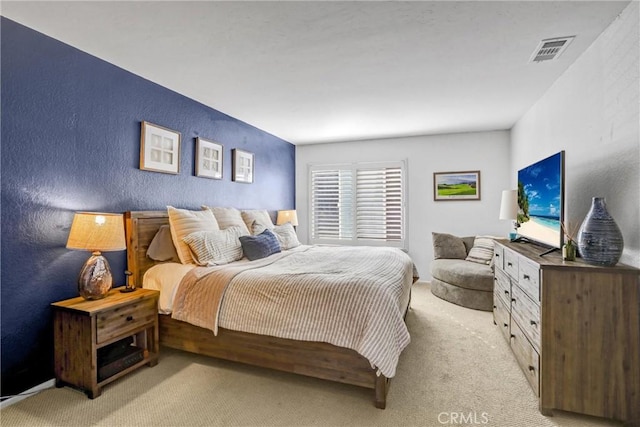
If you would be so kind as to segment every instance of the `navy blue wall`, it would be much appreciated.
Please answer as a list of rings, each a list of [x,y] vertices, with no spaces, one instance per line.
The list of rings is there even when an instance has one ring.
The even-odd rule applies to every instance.
[[[51,302],[77,296],[76,281],[80,269],[89,253],[67,250],[65,246],[74,210],[117,212],[164,209],[168,205],[198,209],[201,204],[274,210],[294,207],[295,147],[289,143],[242,122],[3,17],[1,23],[1,105],[2,111],[1,150],[1,325],[2,395],[21,391],[53,377]],[[182,138],[179,176],[139,170],[140,124],[144,120],[181,132]],[[197,135],[224,144],[224,179],[212,180],[194,176],[194,148]],[[255,153],[255,181],[252,185],[231,182],[231,148],[240,148]],[[110,262],[117,284],[124,284],[125,252],[105,253]]]

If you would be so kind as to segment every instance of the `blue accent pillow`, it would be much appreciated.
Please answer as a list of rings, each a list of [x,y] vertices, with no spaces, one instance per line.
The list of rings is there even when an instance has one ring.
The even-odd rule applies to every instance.
[[[241,236],[239,237],[244,255],[251,261],[264,258],[275,253],[281,252],[281,247],[275,235],[266,228],[263,232],[258,235],[252,236]]]

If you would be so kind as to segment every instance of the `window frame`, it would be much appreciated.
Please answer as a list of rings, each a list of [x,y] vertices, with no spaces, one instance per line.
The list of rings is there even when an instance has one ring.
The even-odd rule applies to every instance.
[[[408,251],[408,240],[407,236],[408,224],[408,210],[407,161],[404,159],[393,161],[362,162],[320,163],[309,164],[308,171],[308,241],[312,244],[346,245],[395,247]],[[358,170],[386,169],[389,168],[400,168],[400,179],[401,187],[400,192],[401,200],[400,204],[401,210],[400,216],[401,224],[401,238],[397,240],[371,239],[359,237],[357,220],[358,210],[357,206],[358,190]],[[315,192],[314,173],[320,171],[351,171],[352,211],[350,215],[351,237],[339,238],[314,237],[315,226],[314,222],[314,196]]]

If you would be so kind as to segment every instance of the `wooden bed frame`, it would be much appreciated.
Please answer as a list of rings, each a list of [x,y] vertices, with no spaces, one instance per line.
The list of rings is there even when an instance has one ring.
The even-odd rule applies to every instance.
[[[321,342],[313,342],[292,340],[241,332],[220,328],[216,337],[212,331],[173,319],[168,315],[159,314],[160,344],[169,347],[208,356],[344,383],[372,389],[375,391],[375,407],[385,409],[389,380],[381,375],[376,375],[376,369],[372,368],[368,360],[353,350]],[[168,216],[166,211],[133,211],[125,213],[126,227],[128,270],[133,273],[130,278],[135,286],[142,286],[142,279],[145,272],[157,263],[146,256],[147,248],[161,225],[168,224]]]

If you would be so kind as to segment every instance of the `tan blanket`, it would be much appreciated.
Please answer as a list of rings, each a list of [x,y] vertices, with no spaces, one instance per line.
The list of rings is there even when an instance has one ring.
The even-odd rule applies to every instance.
[[[197,268],[187,275],[179,287],[174,302],[173,317],[217,332],[217,327],[296,340],[325,342],[352,349],[362,355],[386,377],[394,377],[399,354],[411,340],[403,319],[414,271],[411,259],[401,250],[385,248],[305,246],[296,251],[288,251],[258,261],[234,264],[225,267]]]

